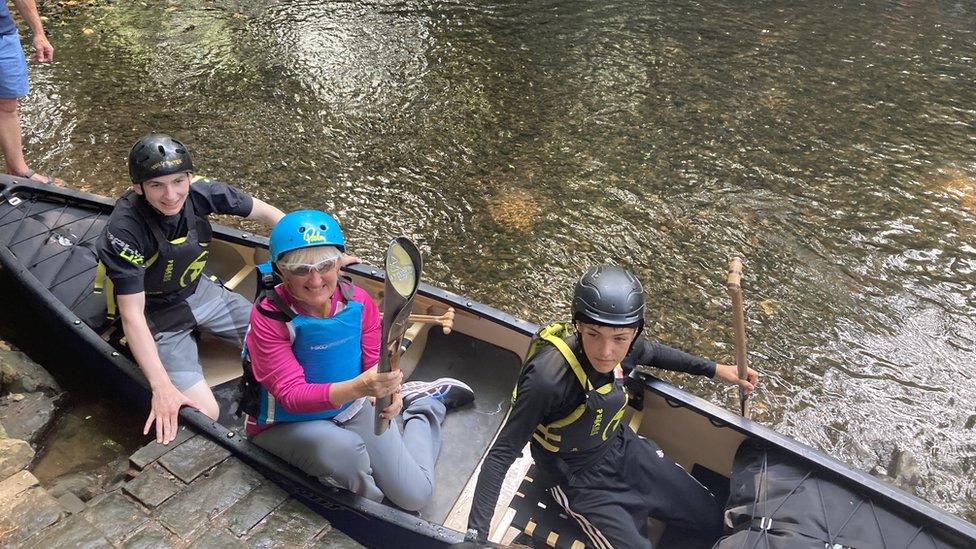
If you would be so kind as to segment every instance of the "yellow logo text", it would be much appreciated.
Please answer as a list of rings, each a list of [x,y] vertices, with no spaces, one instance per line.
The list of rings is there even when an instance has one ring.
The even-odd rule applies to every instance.
[[[208,250],[204,250],[186,269],[181,276],[180,281],[180,286],[185,288],[186,287],[198,278],[205,267],[208,254]]]
[[[318,229],[314,228],[310,228],[305,231],[303,235],[305,242],[310,244],[315,243],[326,242],[326,238],[320,233]]]

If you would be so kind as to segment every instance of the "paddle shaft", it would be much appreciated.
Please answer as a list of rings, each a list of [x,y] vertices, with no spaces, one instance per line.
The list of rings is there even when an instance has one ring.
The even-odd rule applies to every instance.
[[[743,266],[741,258],[735,257],[730,262],[727,288],[732,303],[734,338],[737,370],[738,378],[745,381],[748,377],[748,362],[746,342],[745,321],[741,288],[741,278]],[[750,418],[750,413],[748,402],[748,396],[740,385],[739,389],[740,401],[740,412],[743,417]]]

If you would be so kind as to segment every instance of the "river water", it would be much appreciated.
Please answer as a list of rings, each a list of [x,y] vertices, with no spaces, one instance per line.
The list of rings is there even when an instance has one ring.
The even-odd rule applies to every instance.
[[[730,310],[723,283],[729,257],[743,255],[751,360],[764,374],[755,404],[755,419],[864,470],[885,470],[895,450],[911,453],[919,462],[918,496],[976,522],[976,242],[976,2],[604,1],[252,1],[210,0],[130,2],[97,0],[57,5],[46,14],[57,62],[31,70],[32,93],[22,107],[28,162],[87,190],[116,196],[126,187],[125,155],[133,140],[150,129],[174,133],[192,147],[198,172],[231,181],[284,209],[322,208],[340,217],[354,253],[378,265],[389,237],[406,233],[422,245],[428,281],[538,322],[565,317],[572,281],[589,264],[608,262],[634,268],[646,285],[650,334],[680,349],[732,361]],[[668,379],[714,402],[729,406],[735,395],[710,381],[678,377]]]

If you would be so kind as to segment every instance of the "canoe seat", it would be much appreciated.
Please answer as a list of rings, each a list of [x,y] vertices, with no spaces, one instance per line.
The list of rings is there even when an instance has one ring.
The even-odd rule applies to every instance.
[[[522,531],[525,535],[530,536],[542,546],[547,546],[563,549],[581,549],[587,546],[587,538],[583,533],[578,523],[567,515],[564,510],[552,497],[546,489],[539,488],[533,481],[537,474],[537,466],[532,464],[509,507],[516,512],[511,524]]]
[[[537,542],[535,546],[547,546],[562,549],[580,549],[591,546],[589,539],[583,532],[578,522],[567,515],[564,509],[553,499],[548,490],[532,485],[537,472],[537,466],[533,463],[509,506],[515,513],[511,525],[517,528]],[[680,548],[685,549],[706,549],[712,547],[716,539],[700,537],[697,533],[676,528],[668,528],[659,521],[650,520],[648,533],[650,538],[656,541],[654,547],[660,549]],[[728,494],[728,479],[696,463],[692,471],[692,476],[712,491],[720,501],[724,501]]]

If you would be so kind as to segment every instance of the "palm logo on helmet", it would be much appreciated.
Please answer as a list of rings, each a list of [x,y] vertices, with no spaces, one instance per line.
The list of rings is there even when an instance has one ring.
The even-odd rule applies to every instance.
[[[140,184],[152,179],[178,173],[193,171],[192,159],[186,147],[178,140],[168,135],[152,133],[141,137],[130,150],[128,157],[128,166],[130,177],[133,183]]]
[[[272,261],[277,262],[283,254],[295,250],[319,246],[334,246],[343,253],[345,250],[343,233],[337,221],[329,214],[316,210],[300,210],[289,213],[279,220],[271,232],[269,249]]]
[[[571,310],[573,319],[595,324],[619,327],[634,326],[642,326],[645,300],[641,283],[634,274],[627,270],[616,266],[595,266],[585,272],[575,286]]]

